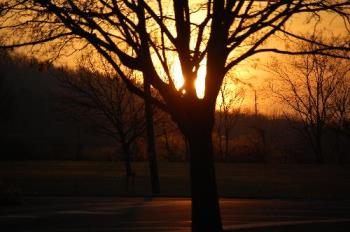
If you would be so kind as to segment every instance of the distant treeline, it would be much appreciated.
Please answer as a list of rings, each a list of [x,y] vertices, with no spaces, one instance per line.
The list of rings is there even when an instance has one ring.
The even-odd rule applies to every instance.
[[[133,161],[146,160],[143,108],[143,101],[129,93],[118,79],[113,78],[113,74],[109,72],[102,74],[93,69],[86,69],[82,68],[74,71],[59,69],[32,59],[27,59],[22,56],[1,52],[0,59],[0,105],[1,111],[0,126],[1,160],[33,160],[37,159],[52,160],[123,160],[125,152],[129,152]],[[312,147],[301,131],[305,125],[296,118],[243,113],[236,104],[235,109],[221,111],[216,113],[216,123],[213,137],[217,161],[224,162],[289,163],[311,163],[316,162]],[[159,110],[155,110],[154,124],[157,138],[157,152],[159,160],[178,161],[184,161],[188,159],[187,143],[181,133],[166,113]],[[350,159],[350,138],[337,132],[332,126],[325,126],[322,141],[323,154],[327,163],[348,163]]]

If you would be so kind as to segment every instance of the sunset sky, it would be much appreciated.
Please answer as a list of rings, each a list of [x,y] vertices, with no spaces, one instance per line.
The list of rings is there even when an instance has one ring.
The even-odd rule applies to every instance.
[[[256,91],[258,98],[258,105],[259,112],[269,114],[281,113],[280,111],[281,105],[277,104],[275,100],[266,90],[268,90],[267,86],[271,79],[271,75],[266,70],[269,63],[272,59],[272,57],[277,57],[279,61],[287,62],[289,58],[286,56],[263,53],[264,54],[256,55],[242,62],[232,70],[230,74],[225,77],[234,80],[238,79],[240,81],[228,81],[228,86],[234,86],[231,88],[244,88],[245,92],[245,98],[241,108],[245,111],[253,111],[254,107],[254,92]],[[317,30],[323,34],[326,37],[330,35],[343,35],[347,32],[345,29],[344,23],[341,19],[329,15],[323,14],[320,22],[317,26]],[[314,21],[309,22],[306,15],[297,15],[299,16],[294,16],[286,26],[289,30],[303,34],[308,34],[312,33]],[[181,71],[180,63],[177,57],[170,55],[171,59],[170,63],[171,71],[175,84],[178,89],[182,86],[183,82]],[[203,97],[204,92],[205,68],[206,58],[203,58],[198,74],[198,78],[196,82],[198,96]],[[68,57],[62,56],[56,63],[59,65],[68,65],[69,67],[73,67],[77,65],[77,58],[81,55],[78,53]],[[275,37],[264,44],[267,48],[271,44],[283,47],[285,43]],[[190,16],[193,22],[199,22],[202,20],[204,11],[199,11]],[[27,47],[23,49],[26,53],[28,52]],[[195,5],[200,1],[193,1]],[[161,68],[159,68],[160,75],[162,72]],[[44,57],[40,53],[39,58]],[[154,60],[155,64],[159,61]],[[168,26],[172,28],[173,24]],[[175,35],[176,34],[175,30],[173,30]],[[271,108],[272,102],[274,103]]]

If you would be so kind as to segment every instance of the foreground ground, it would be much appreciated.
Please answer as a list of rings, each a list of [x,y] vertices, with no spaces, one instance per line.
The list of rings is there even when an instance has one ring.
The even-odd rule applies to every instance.
[[[183,198],[107,198],[100,197],[96,198],[88,197],[26,197],[22,205],[15,206],[0,206],[0,218],[1,232],[42,232],[46,231],[59,232],[131,232],[170,231],[184,232],[190,230],[190,200]],[[309,231],[345,232],[350,230],[350,201],[316,201],[294,200],[263,200],[223,199],[220,201],[224,227],[228,231],[240,231],[244,232],[259,231],[279,231],[284,232],[293,231],[298,232]]]
[[[133,165],[136,172],[135,178],[127,183],[121,163],[109,162],[66,162],[42,161],[38,162],[0,162],[0,232],[7,232],[56,232],[92,232],[171,231],[190,231],[190,209],[189,192],[188,167],[186,163],[160,163],[161,196],[154,198],[150,197],[150,187],[147,163],[137,163]],[[227,231],[251,232],[350,232],[350,166],[326,165],[309,165],[217,164],[217,177],[220,195],[227,198],[222,198],[221,203],[223,222]],[[1,203],[1,196],[8,196],[4,198]]]

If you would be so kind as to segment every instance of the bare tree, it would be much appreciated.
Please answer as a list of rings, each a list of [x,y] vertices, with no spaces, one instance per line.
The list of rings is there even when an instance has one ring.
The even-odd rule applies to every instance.
[[[64,88],[59,97],[58,111],[63,113],[74,121],[84,125],[98,132],[112,137],[116,142],[122,148],[127,182],[135,176],[131,165],[132,149],[135,144],[136,140],[143,136],[145,131],[144,106],[143,102],[130,93],[129,93],[124,84],[121,80],[113,76],[108,70],[104,70],[103,74],[97,72],[95,63],[95,67],[90,64],[90,70],[83,66],[75,72],[71,71],[63,71],[56,75],[62,87]]]
[[[298,120],[301,120],[303,127],[301,131],[306,137],[310,143],[318,163],[325,163],[323,144],[325,130],[334,120],[337,115],[340,121],[347,104],[343,98],[347,98],[348,93],[348,89],[344,88],[344,80],[349,74],[350,68],[348,60],[312,54],[298,58],[293,59],[289,65],[284,65],[280,63],[275,63],[270,70],[276,75],[278,83],[273,86],[272,90],[282,101],[288,105],[290,111],[286,115],[296,114]]]
[[[341,141],[343,137],[350,139],[350,73],[349,69],[350,65],[350,62],[343,62],[338,67],[338,63],[336,68],[340,68],[343,69],[348,68],[347,72],[344,72],[344,76],[341,77],[332,100],[333,102],[333,117],[327,125],[332,129],[335,134],[335,143],[336,155],[338,163],[343,163],[345,154],[341,148]]]
[[[319,49],[307,51],[298,51],[285,48],[276,43],[266,43],[272,39],[287,38],[293,41],[303,41],[314,43],[305,36],[294,30],[288,24],[294,15],[299,14],[307,15],[310,19],[309,23],[314,24],[316,29],[325,12],[337,15],[343,20],[345,29],[349,27],[349,0],[324,1],[316,0],[236,1],[210,0],[194,2],[186,0],[148,1],[120,0],[77,1],[67,0],[26,0],[22,1],[10,0],[2,5],[0,24],[1,39],[5,44],[1,47],[10,48],[32,45],[32,51],[44,52],[52,58],[91,47],[105,58],[126,84],[129,90],[144,98],[148,98],[152,103],[169,112],[188,141],[191,155],[190,160],[192,207],[192,231],[222,231],[213,159],[212,133],[214,122],[215,103],[224,77],[235,66],[255,54],[266,52],[273,52],[285,54],[306,54],[315,53],[336,56],[335,50],[349,50],[349,43],[341,44],[329,44],[319,43]],[[126,75],[125,70],[133,70],[143,76],[146,85],[150,84],[161,96],[161,100],[148,94]],[[206,59],[205,95],[200,99],[196,94],[195,82],[200,65]],[[174,58],[180,61],[184,82],[181,89],[176,89],[170,67]],[[46,42],[53,42],[48,46],[41,46]],[[21,37],[13,37],[17,32]]]
[[[175,150],[172,143],[177,139],[178,140],[182,140],[182,137],[178,138],[181,133],[169,116],[169,115],[164,112],[160,111],[158,111],[156,115],[161,120],[156,120],[157,123],[155,124],[157,137],[161,137],[162,145],[165,151],[165,157],[170,161],[172,160],[185,159],[185,154],[178,154],[182,152],[180,152]],[[157,115],[160,114],[159,116]]]
[[[244,89],[238,86],[240,82],[234,81],[230,84],[235,84],[235,86],[230,86],[229,79],[225,79],[222,85],[219,93],[218,110],[216,114],[215,123],[215,128],[218,138],[218,145],[220,157],[224,160],[227,158],[230,152],[229,144],[233,130],[237,121],[244,98]]]
[[[350,70],[346,70],[349,72],[344,73],[344,75],[339,82],[338,85],[337,89],[335,91],[335,96],[333,100],[334,108],[334,115],[333,122],[331,122],[331,127],[335,129],[336,132],[341,134],[349,138],[350,138]],[[349,67],[350,63],[348,62],[346,63],[347,67]],[[346,68],[344,67],[339,67],[342,68]]]

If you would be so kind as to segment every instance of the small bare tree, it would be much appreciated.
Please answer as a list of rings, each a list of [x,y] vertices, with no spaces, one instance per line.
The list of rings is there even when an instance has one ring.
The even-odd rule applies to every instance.
[[[338,117],[340,121],[344,118],[348,109],[347,95],[349,90],[348,87],[344,88],[344,78],[349,75],[350,68],[348,60],[312,54],[293,59],[288,65],[275,62],[270,69],[275,75],[277,83],[271,87],[274,94],[286,104],[289,108],[289,112],[284,112],[288,115],[294,115],[302,122],[303,126],[301,132],[307,138],[311,145],[318,163],[324,163],[325,161],[323,146],[324,135],[326,127]],[[301,45],[307,49],[311,49],[305,45]],[[315,45],[312,45],[315,50]]]
[[[336,131],[338,133],[349,138],[350,138],[350,76],[348,71],[344,77],[340,80],[339,85],[335,93],[334,106],[334,117],[333,121],[332,126]]]
[[[243,88],[239,86],[239,82],[237,81],[231,80],[232,83],[230,85],[230,79],[225,79],[221,87],[219,94],[219,100],[217,106],[217,111],[215,121],[215,129],[217,134],[218,140],[218,152],[220,157],[224,160],[227,158],[230,152],[229,143],[231,139],[231,135],[233,131],[239,115],[244,98],[245,93]]]
[[[70,117],[96,131],[107,135],[113,138],[122,148],[127,180],[134,175],[131,164],[132,148],[135,144],[136,140],[143,136],[145,131],[144,104],[140,99],[130,93],[120,79],[113,76],[108,70],[104,70],[104,74],[99,73],[93,68],[88,69],[84,67],[75,72],[62,72],[57,77],[65,91],[61,92],[59,110],[63,112]]]
[[[343,137],[350,139],[350,72],[346,72],[339,82],[338,87],[335,92],[335,96],[333,100],[334,109],[333,107],[334,114],[334,116],[329,124],[330,128],[332,129],[335,134],[335,142],[336,156],[338,163],[343,163],[344,159],[344,152],[342,148],[341,150],[341,145],[340,141],[341,141]],[[350,62],[347,62],[348,67],[350,64]]]

